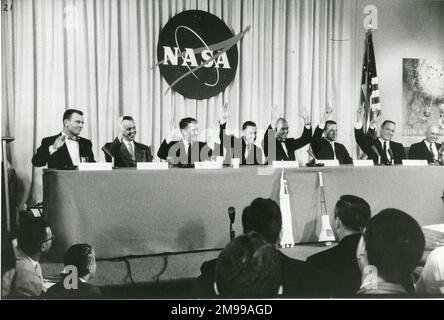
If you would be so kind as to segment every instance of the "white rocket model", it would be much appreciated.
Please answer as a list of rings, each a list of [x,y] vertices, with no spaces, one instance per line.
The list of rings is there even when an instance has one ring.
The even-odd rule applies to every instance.
[[[324,186],[323,184],[322,171],[318,172],[319,176],[319,182],[321,202],[321,230],[319,238],[319,242],[326,242],[326,245],[331,245],[331,242],[336,240],[332,229],[330,223],[329,216],[327,212],[325,200]]]
[[[293,236],[292,217],[290,203],[290,198],[288,190],[287,181],[284,177],[284,167],[282,170],[280,181],[280,206],[282,217],[282,225],[280,246],[286,248],[295,246],[295,242]]]

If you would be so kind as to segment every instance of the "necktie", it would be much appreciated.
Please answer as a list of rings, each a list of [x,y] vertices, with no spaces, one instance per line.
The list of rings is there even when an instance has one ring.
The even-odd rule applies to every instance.
[[[70,140],[74,141],[78,141],[79,137],[78,139],[78,136],[67,136],[67,139]]]
[[[188,144],[188,149],[187,153],[188,157],[188,164],[191,164],[192,163],[192,159],[191,155],[192,151],[190,150],[192,150],[191,145],[191,143]]]
[[[388,160],[387,161],[389,160],[387,154],[387,141],[384,141],[384,145],[383,149],[384,153],[384,157]]]
[[[430,152],[432,156],[432,158],[435,162],[436,158],[436,154],[434,152],[433,147],[433,143],[430,143]]]
[[[333,159],[336,160],[337,159],[334,145],[334,141],[332,144],[331,142],[331,146],[333,151]]]
[[[136,160],[135,159],[134,151],[132,143],[129,143],[128,146],[128,150],[131,156],[132,160]]]

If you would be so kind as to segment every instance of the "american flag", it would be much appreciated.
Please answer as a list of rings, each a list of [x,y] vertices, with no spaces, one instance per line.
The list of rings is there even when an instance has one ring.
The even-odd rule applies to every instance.
[[[364,121],[363,126],[364,132],[368,132],[367,131],[374,116],[373,111],[377,111],[377,115],[379,115],[381,111],[380,102],[377,73],[371,29],[369,29],[366,34],[366,44],[363,64],[361,86],[361,90],[360,105],[364,107],[365,113]]]

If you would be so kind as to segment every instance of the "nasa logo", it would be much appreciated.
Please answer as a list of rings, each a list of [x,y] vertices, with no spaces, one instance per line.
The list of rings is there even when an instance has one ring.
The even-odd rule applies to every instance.
[[[170,19],[160,33],[157,49],[158,66],[161,74],[168,84],[170,88],[187,98],[199,100],[211,98],[224,90],[234,79],[238,63],[238,51],[236,43],[240,40],[247,30],[236,36],[230,30],[226,24],[216,16],[204,11],[196,10],[182,12]]]

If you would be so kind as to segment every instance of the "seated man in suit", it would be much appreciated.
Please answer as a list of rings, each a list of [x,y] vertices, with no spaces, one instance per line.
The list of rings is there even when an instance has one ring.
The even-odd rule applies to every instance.
[[[358,264],[362,274],[362,284],[357,294],[369,294],[373,295],[386,294],[397,295],[414,294],[414,289],[411,276],[412,272],[419,264],[423,254],[425,245],[425,239],[421,228],[414,218],[402,211],[391,208],[383,210],[379,213],[371,218],[368,223],[358,245],[357,254]]]
[[[375,114],[366,135],[364,134],[363,123],[364,112],[362,107],[358,111],[358,121],[355,126],[355,136],[357,144],[368,157],[373,160],[375,164],[392,164],[393,162],[396,164],[402,164],[402,160],[405,159],[405,153],[403,144],[392,141],[392,139],[396,129],[396,123],[390,120],[386,120],[382,123],[379,136],[378,138],[374,138],[376,125],[378,116]]]
[[[170,162],[174,165],[191,165],[195,162],[209,160],[212,155],[212,149],[204,142],[198,141],[199,133],[198,121],[190,116],[179,121],[180,135],[175,130],[171,130],[168,136],[162,143],[157,154],[160,159],[166,160],[170,157]]]
[[[28,219],[20,225],[17,238],[18,246],[16,261],[16,275],[13,283],[12,294],[13,297],[39,297],[45,290],[43,283],[42,269],[39,263],[41,256],[45,254],[50,250],[54,237],[50,228],[42,218],[38,218]]]
[[[92,150],[92,144],[90,140],[83,138],[79,136],[84,125],[83,114],[81,111],[73,109],[67,109],[63,115],[63,131],[57,135],[43,138],[40,146],[32,159],[33,165],[37,167],[48,165],[48,168],[63,169],[68,169],[78,165],[81,161],[81,158],[87,158],[86,162],[95,162]]]
[[[218,258],[216,266],[215,275],[214,289],[217,294],[225,298],[238,298],[277,297],[282,291],[281,264],[280,266],[279,251],[274,246],[264,239],[257,233],[253,231],[238,237],[231,242],[223,249]]]
[[[138,162],[152,162],[153,158],[150,149],[147,145],[142,144],[135,141],[136,129],[135,123],[133,118],[129,116],[124,116],[119,119],[118,130],[118,135],[112,143],[107,143],[101,150],[106,150],[105,155],[106,161],[111,163],[111,157],[107,152],[113,156],[115,160],[114,165],[117,167],[136,167]]]
[[[224,110],[222,119],[219,121],[220,125],[219,138],[222,146],[225,148],[226,152],[224,162],[228,164],[231,163],[231,158],[240,158],[240,165],[258,165],[263,164],[262,149],[255,144],[257,133],[257,127],[255,123],[251,121],[244,122],[242,126],[242,136],[238,138],[233,135],[227,135],[225,131],[226,129],[226,125],[230,112],[228,105],[226,102],[223,107]]]
[[[305,110],[303,114],[298,115],[304,119],[305,126],[302,135],[298,139],[288,138],[289,127],[287,122],[284,118],[278,117],[278,113],[273,105],[272,110],[272,121],[265,133],[262,143],[263,150],[269,164],[273,161],[295,161],[295,151],[310,143],[312,136],[312,128],[309,116]],[[273,123],[275,124],[275,129],[271,128]]]
[[[336,297],[355,295],[359,289],[361,282],[361,273],[356,258],[356,251],[363,229],[371,217],[370,206],[364,199],[353,195],[344,195],[337,201],[334,212],[335,221],[334,219],[333,230],[336,237],[339,241],[338,245],[332,248],[313,255],[307,258],[307,262],[318,269],[320,277],[319,286],[324,295]]]
[[[440,151],[443,145],[438,143],[438,140],[440,135],[440,131],[438,126],[434,125],[435,126],[429,126],[426,131],[426,136],[424,140],[418,143],[412,144],[409,150],[409,154],[408,155],[409,159],[426,160],[430,163],[437,163],[439,160],[439,153],[444,151],[444,150]]]
[[[101,289],[88,283],[88,281],[96,274],[96,266],[95,253],[92,247],[88,244],[75,244],[69,248],[65,254],[64,259],[65,270],[67,273],[63,279],[58,283],[49,288],[44,298],[76,298],[92,298],[101,296]]]
[[[258,232],[267,242],[276,247],[279,242],[282,225],[282,220],[281,211],[277,203],[270,199],[258,198],[243,210],[242,217],[243,234],[253,231]],[[309,297],[318,295],[318,290],[314,284],[317,277],[315,270],[309,265],[306,262],[290,258],[278,250],[278,255],[282,269],[283,289],[283,295],[287,297]],[[199,296],[214,296],[213,286],[217,259],[205,262],[201,267],[201,274],[197,280],[197,290]]]

